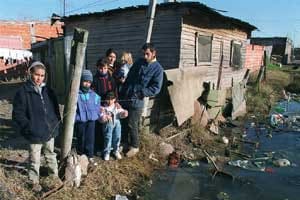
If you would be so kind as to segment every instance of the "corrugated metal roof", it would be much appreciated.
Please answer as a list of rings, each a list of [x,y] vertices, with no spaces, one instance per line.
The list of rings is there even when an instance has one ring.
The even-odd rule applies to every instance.
[[[164,3],[157,5],[157,8],[162,10],[166,9],[187,8],[195,8],[204,13],[214,15],[218,17],[220,17],[231,22],[236,25],[251,30],[256,30],[257,28],[255,26],[236,18],[226,16],[219,13],[217,9],[211,8],[207,6],[204,4],[197,2],[176,2],[172,3]],[[84,18],[92,16],[106,16],[118,13],[132,11],[142,10],[146,10],[148,7],[148,5],[139,5],[141,6],[136,6],[121,8],[114,9],[106,11],[89,13],[78,14],[67,16],[62,18],[63,21],[68,21],[77,20],[80,18]]]

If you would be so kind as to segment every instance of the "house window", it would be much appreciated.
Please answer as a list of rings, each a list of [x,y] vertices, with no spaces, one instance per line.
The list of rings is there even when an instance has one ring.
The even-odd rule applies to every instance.
[[[212,51],[212,35],[204,35],[196,33],[196,61],[195,63],[196,65],[201,64],[207,64],[211,63]]]
[[[241,68],[242,66],[242,55],[241,51],[242,49],[242,45],[241,43],[236,41],[232,41],[231,44],[231,53],[230,66],[236,68]]]

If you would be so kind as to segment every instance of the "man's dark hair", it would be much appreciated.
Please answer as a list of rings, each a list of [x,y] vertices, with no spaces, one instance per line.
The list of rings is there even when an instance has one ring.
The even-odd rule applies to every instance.
[[[111,48],[110,48],[106,51],[106,54],[105,54],[107,58],[111,53],[114,53],[117,57],[117,54],[115,50]]]
[[[156,51],[156,49],[153,43],[145,43],[142,48],[142,50],[146,51],[148,49],[152,52]]]
[[[96,63],[96,67],[102,67],[106,65],[108,65],[108,61],[107,58],[101,58],[99,59],[98,59]]]

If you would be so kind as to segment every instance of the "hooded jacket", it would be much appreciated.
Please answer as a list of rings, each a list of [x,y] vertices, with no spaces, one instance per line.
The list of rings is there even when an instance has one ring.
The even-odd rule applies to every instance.
[[[29,80],[18,90],[14,98],[13,103],[13,109],[12,118],[15,123],[17,130],[27,139],[32,143],[41,143],[45,142],[58,135],[60,116],[58,103],[55,95],[53,91],[49,88],[45,86],[41,88],[40,93],[35,88],[32,82]]]

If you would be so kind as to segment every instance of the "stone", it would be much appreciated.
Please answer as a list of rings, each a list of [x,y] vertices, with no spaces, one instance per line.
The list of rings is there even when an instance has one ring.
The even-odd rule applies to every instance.
[[[79,164],[81,168],[81,172],[83,176],[86,176],[87,174],[89,161],[86,155],[84,155],[84,154],[80,156],[78,160],[79,162]]]
[[[222,137],[222,142],[227,145],[228,145],[229,141],[229,139],[225,136]]]
[[[169,156],[173,151],[174,153],[174,147],[170,144],[163,142],[159,145],[159,151],[161,156],[165,157]]]
[[[81,178],[82,174],[80,164],[78,160],[79,156],[75,153],[72,153],[68,156],[67,161],[67,162],[65,170],[65,180],[66,184],[72,187],[74,186],[79,187],[80,185]]]
[[[219,134],[219,130],[218,125],[217,126],[214,122],[210,124],[209,129],[210,132],[217,135]]]

